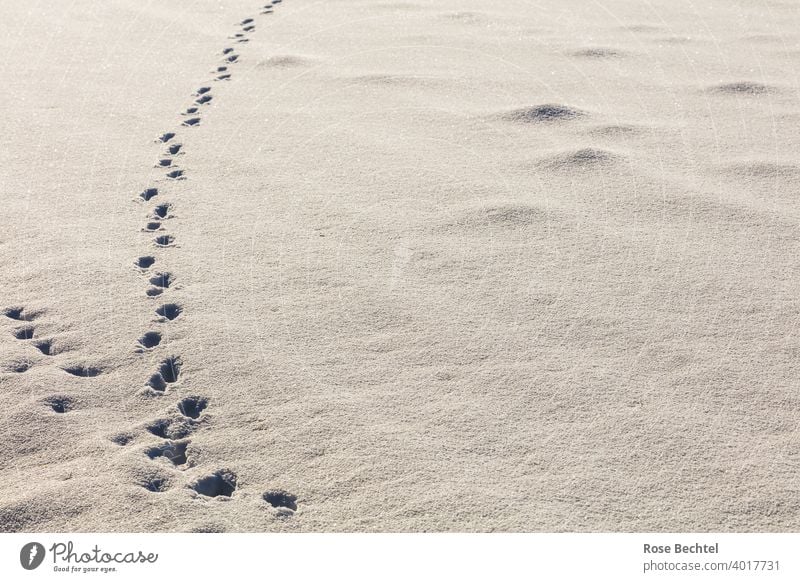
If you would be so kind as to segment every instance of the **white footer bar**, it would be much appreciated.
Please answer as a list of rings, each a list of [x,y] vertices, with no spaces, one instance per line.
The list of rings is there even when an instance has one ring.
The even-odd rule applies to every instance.
[[[164,580],[168,579],[231,580],[240,575],[245,580],[324,580],[374,581],[437,580],[480,581],[526,580],[563,581],[716,580],[800,581],[800,534],[227,534],[0,534],[0,580]]]

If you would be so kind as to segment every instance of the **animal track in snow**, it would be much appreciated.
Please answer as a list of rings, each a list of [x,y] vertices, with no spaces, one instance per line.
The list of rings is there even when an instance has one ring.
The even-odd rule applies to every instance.
[[[103,373],[103,370],[99,368],[91,366],[71,366],[63,369],[64,371],[71,375],[79,377],[95,377]]]
[[[172,274],[168,272],[163,273],[158,273],[150,278],[149,281],[154,286],[162,288],[169,288],[173,280]]]
[[[169,384],[177,382],[179,378],[182,362],[180,358],[175,356],[170,356],[161,363],[158,370],[148,381],[147,385],[153,389],[160,392],[164,392]]]
[[[29,340],[34,338],[35,328],[32,326],[28,326],[17,329],[14,333],[14,337],[19,340]]]
[[[209,475],[199,479],[190,486],[194,491],[201,495],[208,497],[216,497],[220,496],[231,497],[237,486],[237,476],[232,472],[225,470],[219,470]]]
[[[161,343],[162,337],[161,333],[152,331],[150,332],[146,332],[138,341],[140,346],[137,351],[141,352],[145,350],[153,349]]]
[[[9,318],[14,320],[27,322],[32,321],[40,314],[36,312],[31,313],[27,312],[24,307],[12,307],[8,308],[4,311],[4,315]]]
[[[145,202],[150,200],[154,197],[158,195],[158,188],[148,188],[140,193],[140,196]]]
[[[127,433],[120,433],[109,438],[110,441],[120,446],[125,446],[134,440],[134,435]]]
[[[284,511],[293,512],[297,510],[297,497],[283,490],[272,490],[264,493],[262,498],[273,507]]]
[[[170,235],[162,235],[155,238],[154,241],[157,246],[165,247],[169,246],[173,244],[175,239]]]
[[[34,343],[33,345],[43,354],[49,356],[55,355],[54,346],[52,340],[43,340]]]
[[[163,318],[170,321],[176,319],[182,312],[182,308],[177,304],[173,303],[169,303],[161,306],[156,309],[156,313]]]
[[[170,488],[171,484],[168,478],[159,476],[153,476],[145,479],[140,485],[149,491],[154,492],[162,492],[166,491]]]
[[[145,427],[148,432],[166,441],[144,449],[149,459],[165,458],[176,467],[190,466],[192,462],[188,450],[191,441],[186,438],[202,423],[209,419],[204,414],[208,406],[208,399],[200,396],[188,396],[178,401],[170,413],[149,423]],[[230,498],[237,489],[237,475],[230,470],[221,469],[199,478],[188,486],[200,496]],[[163,359],[147,382],[150,389],[164,393],[171,384],[177,383],[181,377],[182,362],[180,356],[170,356]],[[148,288],[145,293],[151,297],[159,296],[172,287],[174,280],[172,273],[147,271],[156,263],[153,256],[141,256],[134,263],[140,270],[147,273]],[[195,102],[183,112],[181,125],[189,127],[201,125],[200,107],[212,101],[211,87],[201,86],[194,92]],[[263,493],[262,499],[285,516],[297,510],[297,497],[283,490],[273,490]],[[183,153],[181,143],[167,145],[167,151],[157,159],[157,167],[167,168],[166,179],[185,180],[184,171],[176,167],[176,155]],[[157,470],[140,474],[137,483],[149,491],[160,492],[168,490],[173,484],[174,477]],[[155,206],[145,224],[145,231],[159,231],[168,223],[162,222],[171,217],[172,206],[168,202]],[[216,67],[214,81],[230,80],[229,65],[238,62],[239,56],[231,46],[222,51],[224,62]],[[139,338],[136,352],[143,353],[162,345],[162,333],[149,330]],[[179,303],[163,303],[154,310],[162,324],[180,317],[183,310]],[[238,44],[250,41],[246,34],[255,30],[254,18],[246,18],[239,22],[241,29],[232,36]],[[161,248],[172,246],[176,240],[172,235],[156,233],[153,243]],[[64,369],[73,375],[87,376],[102,372],[99,368],[80,368]],[[120,434],[110,439],[123,447],[134,438],[128,434]],[[148,188],[139,195],[146,202],[159,194],[158,188]],[[157,140],[166,144],[177,135],[168,131]],[[281,1],[277,0],[264,6],[265,13],[272,13],[272,7]],[[32,328],[27,340],[34,336]]]
[[[150,433],[161,438],[171,440],[177,440],[185,438],[191,434],[197,428],[197,423],[187,419],[162,418],[154,421],[147,425],[146,428]]]
[[[187,463],[187,448],[191,441],[187,441],[168,442],[149,448],[145,452],[150,459],[164,458],[169,460],[174,465],[179,466]]]
[[[71,398],[59,395],[57,396],[52,396],[44,400],[44,403],[50,407],[55,412],[61,414],[69,412],[75,408],[76,402]]]
[[[8,308],[3,311],[5,316],[15,320],[24,321],[23,314],[24,308]]]
[[[23,373],[27,371],[32,367],[32,363],[27,361],[21,361],[10,364],[7,370],[14,373]]]
[[[171,207],[171,203],[164,203],[154,207],[153,212],[154,216],[160,219],[164,219],[168,217]]]
[[[165,382],[169,383],[173,383],[177,382],[180,376],[180,370],[182,366],[182,362],[180,358],[176,356],[170,356],[162,362],[159,368],[159,374],[163,377]]]
[[[177,404],[177,408],[183,416],[196,420],[207,407],[208,401],[206,398],[197,396],[191,396],[183,399]]]
[[[147,269],[152,266],[155,262],[155,258],[151,256],[143,256],[138,258],[135,264],[138,268],[143,269]]]

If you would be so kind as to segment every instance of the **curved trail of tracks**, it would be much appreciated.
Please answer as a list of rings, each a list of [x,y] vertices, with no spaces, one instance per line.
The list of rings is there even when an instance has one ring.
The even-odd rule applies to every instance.
[[[189,131],[202,123],[204,109],[214,98],[213,84],[229,80],[240,57],[235,46],[228,46],[221,50],[222,57],[214,66],[212,84],[200,86],[192,95],[194,102],[181,113],[182,119],[178,128],[165,132],[155,140],[163,149],[155,165],[166,170],[164,178],[160,183],[145,188],[139,195],[139,202],[148,208],[144,230],[153,233],[153,254],[139,256],[134,263],[146,281],[146,298],[158,301],[155,313],[157,317],[151,329],[145,331],[139,340],[138,353],[163,352],[161,362],[146,381],[143,393],[147,396],[158,398],[170,397],[173,387],[181,380],[182,356],[171,352],[166,332],[173,319],[191,317],[180,303],[169,301],[170,290],[176,279],[176,274],[159,268],[160,257],[176,244],[176,238],[168,232],[171,221],[186,219],[186,214],[179,211],[181,204],[163,194],[169,182],[189,178],[178,162],[187,152],[178,135],[183,128]],[[145,450],[150,459],[166,458],[177,472],[174,478],[156,472],[141,485],[153,492],[167,491],[181,477],[180,469],[192,466],[192,433],[205,422],[205,414],[211,403],[208,397],[195,393],[179,400],[169,413],[146,424],[145,428],[161,441]],[[188,485],[200,495],[208,497],[231,496],[237,487],[237,475],[230,470],[220,469],[194,481]],[[287,516],[297,510],[297,497],[285,491],[275,490],[263,493],[263,500]],[[243,46],[249,41],[248,36],[256,30],[256,19],[248,17],[238,22],[236,31],[230,36],[231,45]],[[269,15],[282,0],[274,0],[262,8],[261,15]]]

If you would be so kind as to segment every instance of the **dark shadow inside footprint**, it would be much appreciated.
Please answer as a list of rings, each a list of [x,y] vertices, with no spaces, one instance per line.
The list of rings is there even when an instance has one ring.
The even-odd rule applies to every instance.
[[[246,18],[240,22],[240,25],[244,26],[253,22],[253,19],[251,18]]]
[[[223,48],[222,54],[225,55],[226,55],[233,52],[234,50],[235,49],[229,47],[224,49]]]
[[[161,167],[168,167],[172,165],[173,160],[169,158],[159,159],[158,165]]]
[[[34,335],[34,328],[30,326],[24,327],[19,329],[14,332],[14,338],[21,340],[28,340],[33,339]]]
[[[169,438],[168,434],[170,428],[170,424],[169,420],[157,420],[147,425],[147,430],[153,434],[164,439]]]
[[[175,180],[184,178],[184,171],[182,170],[174,170],[172,171],[171,171],[166,174],[167,178],[173,179]],[[193,120],[188,120],[184,123],[188,123],[188,121],[192,121]]]
[[[5,309],[3,314],[12,319],[20,321],[29,321],[29,318],[25,317],[24,312],[24,308],[14,307]]]
[[[198,480],[190,487],[200,494],[209,497],[225,496],[230,498],[236,488],[237,482],[236,474],[226,471],[218,471],[208,476]]]
[[[53,343],[51,340],[43,340],[38,342],[34,343],[34,345],[42,354],[46,355],[51,356],[55,354]]]
[[[156,309],[156,313],[160,316],[165,318],[169,320],[173,320],[179,316],[182,312],[182,308],[178,305],[173,303],[169,303],[161,306]]]
[[[216,79],[220,81],[225,80],[227,80],[231,78],[231,74],[222,74],[224,75],[219,75]]]
[[[226,66],[218,66],[216,72],[221,73],[227,71],[228,67]]]
[[[255,30],[255,26],[254,26],[250,25],[252,26],[247,26],[243,27],[243,30],[246,32],[250,32],[254,30]]]
[[[159,373],[152,374],[147,383],[147,386],[158,392],[166,392],[167,384]]]
[[[164,289],[155,287],[150,287],[152,288],[147,289],[146,294],[149,297],[156,297],[162,294]]]
[[[207,94],[206,95],[200,96],[195,102],[200,105],[206,104],[206,103],[210,102],[213,98],[211,95]]]
[[[197,113],[199,109],[198,107],[190,107],[185,110],[184,115],[191,115]]]
[[[169,141],[173,138],[174,138],[176,134],[172,132],[167,132],[163,134],[157,139],[163,143],[165,143]]]
[[[154,231],[159,230],[162,226],[160,222],[154,221],[152,221],[147,223],[146,228],[147,231]]]
[[[141,347],[147,349],[151,349],[159,345],[161,341],[162,337],[160,333],[151,331],[146,333],[138,340]]]
[[[140,196],[144,201],[148,201],[159,194],[157,188],[146,188],[140,195]]]
[[[160,477],[152,477],[146,479],[142,484],[143,487],[149,491],[154,492],[163,492],[169,489],[170,484],[168,479]]]
[[[168,442],[149,449],[145,452],[150,459],[154,459],[162,457],[167,459],[176,466],[185,464],[187,461],[186,451],[190,441],[184,441],[182,442]]]
[[[278,508],[288,509],[293,511],[297,511],[297,497],[283,490],[274,490],[263,493],[263,499],[273,507]]]
[[[206,408],[208,404],[208,400],[204,397],[192,396],[190,397],[186,397],[177,404],[178,409],[182,415],[196,420]]]
[[[236,62],[238,59],[238,55],[231,55],[226,58],[226,60],[227,62],[232,63]]]
[[[161,363],[158,371],[166,383],[176,383],[180,375],[180,371],[182,366],[182,361],[180,357],[176,356],[170,356]]]
[[[182,144],[174,144],[170,146],[169,146],[168,150],[169,154],[174,155],[178,154],[182,148]]]
[[[131,442],[134,438],[134,436],[128,433],[120,433],[122,434],[115,435],[109,438],[110,441],[120,446],[125,446]]]
[[[154,208],[153,212],[155,216],[161,219],[165,219],[169,214],[171,208],[171,204],[167,203],[158,205]]]
[[[170,420],[163,419],[155,421],[146,427],[148,431],[156,436],[163,438],[169,438],[170,424]]]
[[[43,401],[55,412],[61,414],[66,413],[74,409],[75,405],[75,401],[71,398],[64,396],[53,396]]]
[[[103,370],[99,368],[90,366],[70,366],[72,367],[63,368],[64,371],[71,375],[79,377],[95,377],[102,374]]]
[[[210,87],[205,86],[203,87],[198,88],[195,93],[197,95],[201,95],[210,91],[211,89]]]
[[[170,286],[173,281],[172,274],[168,273],[159,273],[150,278],[149,282],[153,285],[157,287],[166,288],[170,287]]]
[[[14,373],[23,373],[27,371],[32,367],[32,363],[25,361],[19,361],[21,362],[16,362],[9,365],[8,370]]]
[[[195,426],[192,422],[185,419],[179,420],[163,419],[159,419],[146,426],[147,430],[154,435],[164,439],[181,439],[187,437],[194,430]]]
[[[155,258],[151,256],[142,256],[137,259],[136,264],[140,269],[146,269],[152,266],[155,262]]]
[[[174,243],[174,238],[170,235],[162,235],[155,238],[154,241],[156,245],[161,246],[168,246]]]

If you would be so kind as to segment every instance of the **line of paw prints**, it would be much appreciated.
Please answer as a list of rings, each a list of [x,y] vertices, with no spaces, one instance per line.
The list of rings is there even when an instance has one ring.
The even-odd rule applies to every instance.
[[[164,466],[180,471],[195,465],[198,450],[193,447],[190,435],[209,421],[206,411],[209,405],[209,398],[200,394],[184,398],[158,418],[144,425],[146,432],[160,440],[144,449],[144,454],[150,459],[161,464],[158,469],[143,477],[140,484],[150,492],[160,493],[171,489],[177,479],[176,475],[164,471]],[[147,331],[139,338],[135,351],[143,354],[163,348],[165,333],[160,329],[177,319],[184,317],[184,307],[179,303],[164,300],[177,281],[173,272],[157,269],[157,253],[140,256],[134,264],[147,281],[146,297],[158,299],[159,303],[155,310],[157,327]],[[170,220],[176,218],[175,205],[172,201],[164,201],[160,187],[154,186],[144,189],[139,195],[140,203],[153,204],[148,212],[144,231],[154,235],[152,243],[156,251],[163,252],[176,245],[176,239],[167,229]],[[231,498],[238,487],[237,474],[229,469],[219,469],[190,482],[189,487],[200,498]],[[183,362],[180,355],[166,355],[146,381],[144,392],[152,396],[164,396],[180,382]],[[177,162],[185,152],[184,146],[176,140],[177,133],[169,131],[158,137],[155,142],[165,147],[155,166],[166,170],[165,179],[171,181],[185,180],[187,175]],[[203,108],[214,100],[211,86],[201,86],[192,95],[194,102],[182,112],[181,127],[196,127],[201,124]],[[298,508],[298,497],[280,488],[263,492],[262,499],[280,517],[290,517]],[[231,67],[239,61],[239,56],[231,46],[222,49],[222,61],[213,71],[215,81],[228,81],[232,76]],[[247,35],[255,30],[254,19],[247,18],[238,23],[239,30],[230,37],[237,43],[249,42]],[[133,432],[114,436],[111,441],[125,447],[135,439]],[[262,14],[270,14],[281,0],[275,0],[263,7]]]

